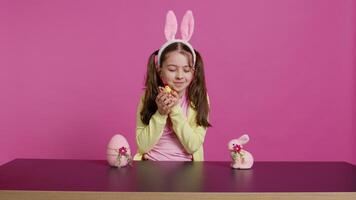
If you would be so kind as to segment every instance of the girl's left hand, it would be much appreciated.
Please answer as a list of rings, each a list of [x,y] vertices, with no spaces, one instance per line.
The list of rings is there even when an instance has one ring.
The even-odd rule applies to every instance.
[[[169,95],[170,99],[171,99],[171,103],[168,104],[168,107],[171,108],[176,105],[178,104],[179,100],[179,96],[177,92],[173,90]]]
[[[165,105],[170,109],[176,105],[178,104],[179,100],[179,96],[177,92],[173,90],[169,93],[171,94],[168,94],[168,98],[170,101],[168,102],[171,102]],[[160,86],[159,89],[159,93],[161,93],[165,92],[163,87]]]

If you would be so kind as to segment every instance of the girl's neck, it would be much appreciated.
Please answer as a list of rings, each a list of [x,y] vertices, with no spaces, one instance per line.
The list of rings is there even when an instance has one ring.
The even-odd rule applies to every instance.
[[[187,90],[186,90],[182,91],[182,92],[178,94],[179,98],[180,99],[184,98],[187,94]]]
[[[180,99],[184,96],[184,92],[178,94],[179,99]]]

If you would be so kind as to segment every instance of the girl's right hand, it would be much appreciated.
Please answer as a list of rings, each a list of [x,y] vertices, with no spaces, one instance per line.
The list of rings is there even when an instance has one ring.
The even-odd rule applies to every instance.
[[[168,115],[170,111],[171,110],[169,105],[172,103],[172,98],[168,95],[170,95],[163,91],[163,90],[160,86],[159,91],[159,93],[156,98],[156,101],[155,99],[158,108],[158,112],[162,115]]]

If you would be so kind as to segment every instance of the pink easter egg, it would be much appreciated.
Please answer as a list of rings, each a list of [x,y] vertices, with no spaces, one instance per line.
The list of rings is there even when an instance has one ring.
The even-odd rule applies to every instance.
[[[129,145],[125,137],[119,134],[115,134],[111,139],[107,146],[107,160],[110,166],[121,167],[128,165],[131,159],[131,153]]]

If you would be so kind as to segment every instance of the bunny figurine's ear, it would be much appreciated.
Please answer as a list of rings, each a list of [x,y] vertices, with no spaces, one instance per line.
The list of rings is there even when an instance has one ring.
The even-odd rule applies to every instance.
[[[193,35],[194,27],[194,20],[193,16],[192,11],[188,10],[185,14],[181,23],[181,32],[182,40],[189,41],[192,35]]]
[[[249,140],[249,136],[246,134],[243,135],[239,138],[238,139],[239,143],[242,145],[246,144]]]
[[[177,20],[175,15],[173,11],[171,10],[169,11],[168,12],[166,18],[165,30],[165,34],[167,41],[169,41],[175,39],[175,37],[177,30]]]

